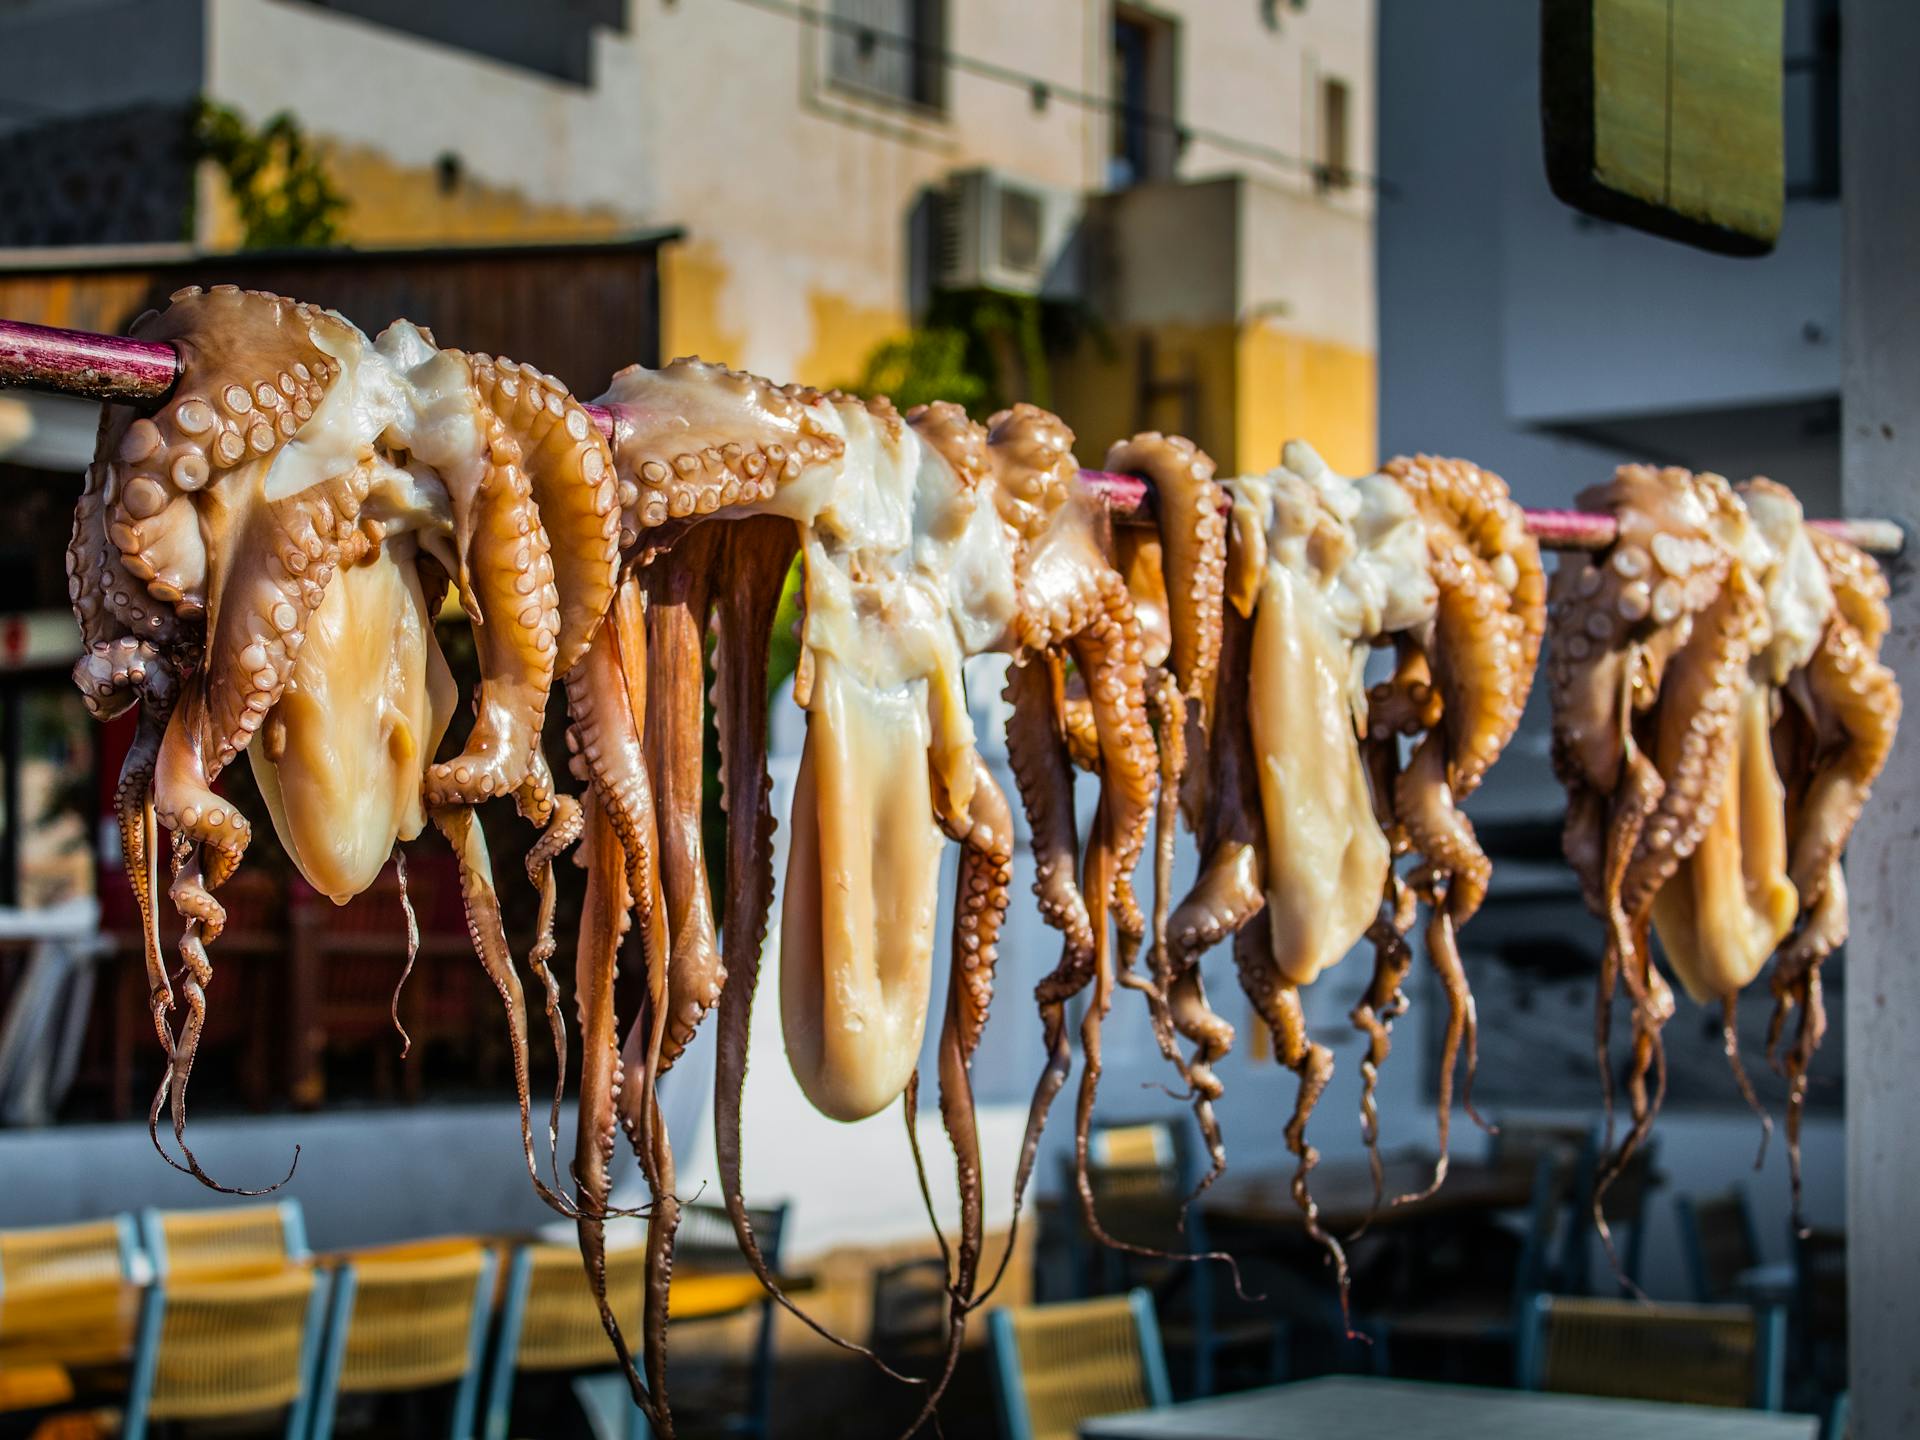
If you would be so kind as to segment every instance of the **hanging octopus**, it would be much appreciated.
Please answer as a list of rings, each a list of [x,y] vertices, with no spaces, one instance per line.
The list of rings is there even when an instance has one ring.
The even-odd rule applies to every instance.
[[[793,1073],[815,1106],[837,1119],[861,1119],[912,1093],[929,998],[939,859],[948,838],[963,845],[947,1004],[939,1048],[941,1108],[961,1179],[961,1233],[953,1268],[949,1359],[926,1404],[929,1416],[951,1372],[977,1288],[982,1236],[980,1164],[968,1068],[985,1022],[1013,852],[1009,807],[976,750],[961,678],[966,656],[993,651],[1039,658],[1067,649],[1092,678],[1100,749],[1113,780],[1108,845],[1124,874],[1139,851],[1152,770],[1131,605],[1093,540],[1099,510],[1077,485],[1069,432],[1046,412],[1020,405],[983,430],[952,405],[924,407],[903,418],[889,405],[773,384],[686,360],[657,371],[625,370],[603,399],[625,418],[614,452],[637,500],[622,523],[638,564],[569,690],[576,773],[589,782],[589,899],[577,982],[586,1061],[577,1170],[583,1251],[619,1354],[629,1351],[605,1302],[602,1240],[615,1135],[624,1127],[651,1191],[644,1377],[633,1371],[637,1397],[664,1431],[668,1276],[678,1205],[653,1086],[712,1006],[720,1010],[715,1119],[723,1192],[744,1253],[778,1300],[841,1345],[781,1294],[748,1224],[741,1191],[740,1104],[750,1012],[772,886],[764,679],[767,641],[789,557],[802,555],[804,622],[795,697],[808,714],[783,902],[781,1011]],[[702,637],[718,632],[715,687],[729,828],[728,905],[717,955],[697,822]],[[627,908],[637,917],[648,978],[645,1005],[620,1044],[609,1007]],[[693,523],[726,506],[725,526]]]
[[[1483,898],[1488,866],[1457,803],[1478,784],[1518,725],[1540,640],[1544,589],[1537,549],[1499,479],[1460,461],[1396,460],[1382,474],[1355,481],[1333,474],[1307,445],[1290,443],[1279,470],[1227,483],[1232,501],[1220,673],[1236,678],[1219,695],[1207,758],[1199,879],[1167,923],[1172,974],[1189,974],[1203,951],[1231,935],[1242,987],[1301,1086],[1285,1138],[1298,1163],[1293,1190],[1311,1235],[1327,1249],[1345,1295],[1345,1260],[1338,1243],[1320,1228],[1307,1181],[1318,1155],[1306,1141],[1306,1122],[1332,1074],[1332,1052],[1308,1037],[1299,991],[1369,933],[1380,943],[1375,978],[1354,1020],[1369,1033],[1367,1135],[1374,1140],[1371,1089],[1411,955],[1403,941],[1416,893],[1430,903],[1429,956],[1450,997],[1439,1118],[1443,1175],[1450,1079],[1463,1035],[1471,1053],[1472,1005],[1453,937]],[[1361,679],[1368,649],[1392,643],[1399,659],[1393,679],[1368,692]],[[1394,872],[1396,853],[1419,856],[1410,892]],[[1411,762],[1401,770],[1400,737],[1418,737]]]
[[[1651,1128],[1665,1083],[1660,1030],[1675,1006],[1671,989],[1653,961],[1651,934],[1658,932],[1670,966],[1692,999],[1721,1007],[1724,1046],[1739,1090],[1760,1111],[1737,1052],[1737,998],[1776,951],[1774,1040],[1789,1009],[1802,1008],[1799,1035],[1785,1062],[1790,1088],[1788,1131],[1796,1217],[1799,1193],[1798,1136],[1806,1072],[1822,1028],[1818,967],[1846,935],[1845,893],[1838,857],[1891,746],[1900,708],[1897,686],[1876,655],[1887,626],[1884,579],[1858,551],[1806,527],[1792,493],[1764,479],[1735,490],[1719,476],[1629,465],[1580,502],[1615,515],[1619,536],[1607,552],[1563,564],[1556,576],[1551,660],[1555,767],[1570,795],[1564,847],[1607,934],[1596,1016],[1595,1048],[1611,1110],[1610,1020],[1616,988],[1624,983],[1633,1007],[1633,1043],[1627,1078],[1632,1126],[1598,1178],[1594,1205]]]
[[[247,820],[213,789],[221,771],[245,751],[282,844],[305,878],[339,904],[368,886],[395,848],[433,819],[459,853],[470,928],[490,976],[507,1002],[528,1163],[532,1167],[522,993],[506,950],[486,852],[470,808],[490,796],[509,796],[547,830],[532,867],[536,882],[578,822],[572,803],[554,797],[536,743],[548,686],[578,660],[610,599],[617,554],[613,471],[604,443],[558,382],[505,361],[435,349],[428,334],[400,321],[373,343],[333,312],[224,285],[178,292],[165,312],[142,316],[132,333],[177,347],[182,380],[153,417],[109,405],[68,551],[70,587],[86,650],[74,676],[93,712],[106,717],[139,703],[142,721],[116,793],[126,859],[141,914],[153,1022],[170,1061],[149,1116],[153,1130],[167,1098],[187,1170],[208,1180],[183,1140],[185,1092],[204,1019],[212,944],[226,920],[214,893],[240,862],[251,836]],[[482,673],[472,734],[460,755],[432,763],[455,700],[431,621],[451,581],[475,626]],[[171,899],[185,921],[177,974],[160,955],[156,910],[160,827],[173,832]],[[176,983],[188,1010],[175,1033]]]

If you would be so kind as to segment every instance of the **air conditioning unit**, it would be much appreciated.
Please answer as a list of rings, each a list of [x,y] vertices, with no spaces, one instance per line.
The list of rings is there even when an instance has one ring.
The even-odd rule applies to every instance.
[[[951,174],[940,207],[933,283],[941,289],[985,289],[1057,299],[1075,298],[1081,293],[1083,277],[1077,234],[1084,201],[1077,192],[1036,182],[993,169],[981,168]]]

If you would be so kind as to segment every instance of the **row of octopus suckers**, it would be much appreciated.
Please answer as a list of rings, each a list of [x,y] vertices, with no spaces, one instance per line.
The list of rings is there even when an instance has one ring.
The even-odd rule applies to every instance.
[[[555,378],[506,359],[445,349],[404,320],[371,340],[333,311],[225,286],[181,291],[131,333],[177,347],[181,378],[156,413],[107,406],[69,547],[70,591],[86,648],[74,677],[97,717],[139,711],[115,806],[143,928],[153,1023],[168,1057],[149,1130],[169,1107],[180,1166],[213,1185],[184,1141],[185,1099],[225,913],[216,894],[248,848],[250,824],[215,782],[244,751],[282,846],[307,882],[344,904],[430,823],[455,850],[472,945],[506,1008],[527,1169],[545,1202],[572,1221],[610,1339],[656,1429],[672,1434],[665,1378],[669,1275],[680,1201],[656,1084],[717,1009],[716,1142],[722,1194],[746,1257],[782,1304],[742,1203],[741,1102],[750,1016],[775,888],[767,749],[769,648],[784,581],[798,557],[803,605],[794,698],[807,714],[782,903],[779,1006],[794,1078],[821,1112],[849,1122],[916,1099],[945,844],[962,847],[938,1055],[939,1109],[958,1164],[959,1238],[949,1249],[949,1349],[914,1427],[932,1418],[973,1312],[1005,1273],[983,1264],[982,1164],[968,1069],[987,1020],[1016,847],[1010,804],[977,749],[962,674],[971,655],[1009,657],[1007,750],[1027,817],[1040,913],[1063,937],[1061,960],[1035,987],[1046,1047],[1014,1180],[1015,1225],[1048,1111],[1074,1069],[1073,999],[1082,995],[1075,1147],[1081,1216],[1104,1239],[1087,1157],[1105,1022],[1117,987],[1133,989],[1194,1110],[1215,1180],[1227,1162],[1213,1108],[1234,1030],[1207,1002],[1200,959],[1228,939],[1241,985],[1299,1091],[1285,1135],[1307,1224],[1346,1284],[1340,1244],[1316,1223],[1306,1125],[1334,1062],[1305,1024],[1301,990],[1365,938],[1376,962],[1352,1021],[1364,1035],[1362,1128],[1378,1141],[1374,1085],[1406,998],[1415,922],[1447,1002],[1437,1119],[1442,1184],[1456,1070],[1470,1111],[1476,1018],[1457,937],[1486,897],[1491,866],[1461,808],[1516,732],[1546,640],[1556,768],[1570,795],[1565,849],[1607,934],[1595,1038],[1603,1075],[1616,989],[1632,1004],[1631,1124],[1599,1178],[1618,1173],[1655,1116],[1671,995],[1651,935],[1691,997],[1724,1005],[1731,1059],[1734,1001],[1773,955],[1774,1036],[1799,1011],[1783,1056],[1793,1140],[1821,1019],[1820,964],[1847,934],[1840,852],[1892,743],[1900,695],[1879,657],[1888,589],[1871,559],[1805,525],[1793,495],[1773,483],[1632,466],[1580,500],[1619,522],[1612,546],[1562,562],[1550,588],[1523,514],[1498,477],[1460,460],[1406,457],[1350,480],[1296,441],[1271,472],[1226,480],[1190,440],[1147,432],[1112,446],[1103,465],[1152,482],[1151,521],[1120,526],[1081,479],[1065,424],[1025,403],[978,424],[950,403],[914,408],[771,382],[694,360],[619,372],[601,401],[622,417],[610,442]],[[476,807],[508,799],[535,831],[524,865],[541,903],[525,965],[539,982],[564,1085],[569,1041],[554,938],[555,861],[571,849],[586,875],[573,981],[580,1114],[570,1184],[543,1178],[530,1113],[527,1005]],[[637,1361],[607,1297],[604,1229],[622,1132],[647,1183],[648,1269]],[[480,673],[465,748],[438,759],[457,695],[434,628],[451,591],[471,628]],[[727,822],[717,904],[700,821],[709,706]],[[563,687],[571,793],[557,786],[539,737],[554,684]],[[1190,893],[1172,894],[1173,847],[1184,822],[1201,854]],[[613,1000],[622,963],[644,976],[643,1001],[623,1033]],[[177,960],[161,951],[162,829],[169,898],[183,921]],[[1098,805],[1084,836],[1073,805],[1077,772],[1097,777]],[[1150,909],[1133,885],[1151,828],[1156,840]]]

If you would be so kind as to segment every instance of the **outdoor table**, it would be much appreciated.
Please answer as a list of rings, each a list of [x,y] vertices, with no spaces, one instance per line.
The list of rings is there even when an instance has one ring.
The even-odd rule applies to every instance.
[[[1081,1440],[1316,1440],[1335,1435],[1403,1435],[1428,1440],[1524,1440],[1560,1434],[1594,1440],[1812,1440],[1816,1422],[1813,1416],[1395,1380],[1339,1376],[1252,1390],[1167,1407],[1091,1419],[1080,1426]]]
[[[1394,1197],[1423,1190],[1431,1183],[1434,1161],[1431,1155],[1404,1152],[1383,1157],[1384,1182],[1379,1205],[1375,1210],[1372,1173],[1365,1156],[1344,1157],[1323,1163],[1312,1172],[1309,1183],[1324,1230],[1345,1236],[1371,1219],[1371,1228],[1404,1224],[1445,1215],[1525,1208],[1531,1201],[1536,1170],[1531,1159],[1497,1163],[1454,1160],[1444,1183],[1435,1194],[1395,1206]],[[1250,1226],[1300,1225],[1303,1219],[1291,1193],[1293,1170],[1289,1169],[1230,1170],[1200,1201],[1209,1217]]]

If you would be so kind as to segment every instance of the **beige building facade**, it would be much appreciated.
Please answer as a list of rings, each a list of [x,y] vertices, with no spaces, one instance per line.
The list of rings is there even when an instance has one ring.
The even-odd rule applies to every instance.
[[[29,0],[0,16],[0,41],[42,51],[44,72],[61,70],[53,51],[118,27],[138,52],[141,27],[198,32],[199,92],[257,122],[284,110],[296,117],[349,201],[342,237],[359,247],[602,239],[666,225],[686,234],[662,256],[661,347],[822,385],[853,381],[876,345],[904,334],[940,272],[928,208],[957,172],[983,169],[1055,197],[1070,211],[1077,279],[1063,298],[1093,322],[1051,368],[1051,397],[1081,432],[1084,453],[1141,423],[1189,429],[1227,466],[1265,468],[1286,436],[1304,434],[1348,470],[1374,463],[1373,164],[1374,0],[607,0],[563,7],[272,0]],[[202,165],[190,238],[202,249],[229,249],[242,238],[219,176]]]

